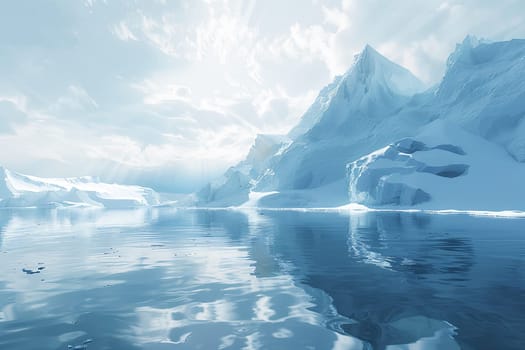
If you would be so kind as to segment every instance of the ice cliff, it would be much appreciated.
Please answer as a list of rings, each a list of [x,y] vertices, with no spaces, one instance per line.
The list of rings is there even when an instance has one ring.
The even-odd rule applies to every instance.
[[[60,178],[43,178],[15,173],[0,166],[0,207],[64,207],[81,206],[115,208],[125,208],[160,204],[157,193],[151,189],[143,187],[103,183],[92,177]]]

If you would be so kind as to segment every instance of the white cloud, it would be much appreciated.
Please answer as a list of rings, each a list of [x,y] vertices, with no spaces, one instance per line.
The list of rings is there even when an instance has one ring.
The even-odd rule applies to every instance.
[[[224,64],[228,63],[231,59],[244,58],[249,57],[256,42],[257,34],[253,29],[244,23],[240,17],[234,16],[228,13],[216,15],[212,13],[208,21],[200,25],[196,28],[195,43],[196,53],[195,58],[199,60],[217,59],[219,63]]]
[[[325,6],[322,6],[323,15],[325,23],[335,26],[335,28],[344,28],[350,26],[350,18],[348,14],[338,8],[333,8]]]
[[[191,96],[191,90],[189,87],[168,82],[167,83],[159,82],[147,79],[140,83],[132,84],[132,86],[144,94],[144,103],[148,105],[154,105],[176,101],[189,101]]]
[[[80,4],[71,3],[48,6],[33,5],[41,15],[34,22],[13,23],[12,19],[25,10],[15,2],[6,5],[0,15],[0,44],[5,49],[0,60],[0,131],[0,147],[14,151],[0,153],[0,163],[29,173],[58,176],[92,172],[97,175],[116,168],[165,169],[211,169],[215,172],[241,159],[257,133],[283,133],[290,129],[314,99],[317,92],[337,74],[343,73],[352,62],[354,54],[368,43],[393,60],[409,68],[428,83],[436,82],[443,72],[445,60],[456,43],[469,33],[495,40],[525,37],[524,5],[521,0],[481,1],[468,0],[430,1],[332,0],[305,2],[301,0],[240,1],[236,0],[204,1],[104,1],[90,0]],[[209,165],[196,167],[196,163]]]
[[[27,105],[27,100],[26,96],[20,95],[8,95],[4,96],[0,96],[0,102],[8,102],[12,104],[15,108],[21,112],[26,113],[27,113],[28,110]]]
[[[22,96],[0,96],[0,134],[13,132],[15,125],[25,122],[27,119],[27,112],[26,99]]]
[[[52,114],[56,114],[61,115],[67,113],[73,113],[81,111],[91,111],[95,110],[99,107],[97,103],[88,93],[85,89],[79,86],[74,85],[70,85],[67,89],[66,93],[58,98],[56,102],[51,105],[49,109]]]
[[[499,4],[489,1],[466,1],[452,0],[447,2],[436,0],[431,0],[422,2],[409,0],[393,2],[374,0],[365,2],[350,0],[343,0],[339,6],[324,9],[325,21],[335,27],[326,29],[330,38],[330,52],[326,61],[332,73],[341,73],[346,69],[354,54],[366,44],[370,44],[391,59],[410,69],[427,83],[436,83],[444,72],[446,58],[454,48],[456,43],[461,41],[466,35],[471,34],[495,40],[503,40],[525,36],[525,22],[519,12],[524,10],[524,4],[518,0],[504,0]]]
[[[182,47],[181,41],[183,41],[183,33],[178,37],[179,31],[176,22],[171,20],[169,16],[165,15],[158,19],[153,18],[142,14],[141,19],[141,28],[143,36],[153,45],[167,55],[171,55],[177,57],[182,54],[182,48],[180,51],[178,47]]]
[[[199,129],[191,140],[174,137],[170,143],[156,144],[142,144],[128,137],[117,135],[106,136],[96,139],[96,142],[86,143],[85,150],[87,157],[97,161],[102,160],[114,162],[130,167],[141,168],[152,168],[175,164],[194,162],[197,160],[207,162],[213,167],[222,162],[234,162],[239,160],[238,146],[247,147],[250,138],[243,136],[242,128],[233,125],[225,128],[220,133]],[[236,139],[232,144],[231,139]]]
[[[118,24],[113,27],[113,32],[116,37],[123,41],[128,41],[132,40],[134,41],[138,40],[136,36],[132,32],[124,21],[120,21]]]

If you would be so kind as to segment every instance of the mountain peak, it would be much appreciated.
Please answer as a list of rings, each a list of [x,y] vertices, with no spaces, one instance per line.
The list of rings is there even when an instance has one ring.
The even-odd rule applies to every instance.
[[[361,65],[361,66],[366,65],[370,65],[376,62],[384,60],[385,60],[389,61],[383,56],[369,44],[366,44],[364,48],[362,49],[360,53],[356,54],[354,57],[354,63],[352,67],[354,66]]]
[[[354,62],[352,66],[345,75],[344,79],[348,85],[354,85],[365,84],[370,87],[373,85],[380,85],[387,88],[397,94],[404,96],[409,96],[419,92],[422,92],[425,88],[424,84],[407,69],[388,59],[367,43],[360,53],[354,56]]]
[[[327,123],[332,127],[338,123],[332,119],[337,118],[345,119],[349,113],[357,111],[370,116],[386,114],[385,109],[396,109],[400,103],[404,103],[405,98],[425,90],[425,86],[411,72],[386,58],[371,46],[367,44],[359,54],[355,55],[353,64],[344,75],[336,77],[332,83],[323,88],[312,105],[303,116],[298,124],[287,134],[291,139],[295,139],[308,132],[321,122],[321,119],[331,119]]]
[[[366,44],[361,52],[361,54],[372,54],[381,55],[378,51],[369,44]]]
[[[481,38],[477,38],[476,36],[469,34],[464,39],[461,43],[457,43],[454,52],[448,57],[447,62],[447,68],[449,69],[458,62],[470,62],[472,57],[471,56],[472,50],[482,44],[490,43],[490,41],[486,39]]]

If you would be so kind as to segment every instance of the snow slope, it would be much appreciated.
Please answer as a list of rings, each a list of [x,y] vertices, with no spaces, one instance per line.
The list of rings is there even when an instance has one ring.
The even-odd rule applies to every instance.
[[[103,183],[92,177],[62,178],[42,178],[16,173],[0,166],[0,207],[54,207],[77,206],[88,206],[114,208],[124,208],[159,204],[158,194],[151,189],[138,186],[131,186]]]
[[[348,164],[347,169],[350,201],[374,207],[382,206],[413,207],[424,209],[448,209],[467,210],[471,209],[499,211],[504,210],[525,210],[525,187],[523,183],[525,176],[525,165],[517,162],[501,147],[445,121],[439,120],[429,125],[416,137],[403,139],[398,141]]]
[[[270,207],[289,207],[338,206],[352,201],[363,204],[382,206],[412,206],[454,209],[515,209],[523,207],[518,197],[519,191],[509,190],[520,185],[511,174],[522,174],[525,160],[525,39],[491,43],[468,36],[448,58],[446,74],[437,86],[424,91],[422,85],[409,71],[390,61],[368,45],[356,58],[348,72],[323,89],[296,127],[291,130],[286,141],[274,142],[266,151],[260,162],[252,157],[229,170],[218,184],[209,186],[198,205],[238,206],[250,200],[249,204]],[[410,142],[421,142],[423,149],[408,154],[400,150]],[[467,194],[471,201],[455,196],[459,193]],[[462,155],[451,151],[462,148],[467,154]],[[454,146],[449,149],[439,148],[440,143]],[[384,174],[389,181],[380,182]],[[446,176],[458,172],[454,178]],[[492,192],[486,188],[490,182],[491,186]],[[443,130],[451,130],[446,136]]]
[[[449,57],[447,71],[431,102],[434,113],[442,119],[452,121],[475,133],[489,140],[504,146],[511,156],[521,162],[525,162],[525,40],[516,40],[492,43],[481,41],[469,36],[457,47],[455,52]]]
[[[371,140],[369,136],[384,120],[398,111],[400,107],[408,102],[413,94],[423,90],[423,85],[410,72],[382,56],[370,46],[366,47],[356,58],[352,66],[344,76],[337,78],[333,83],[323,90],[317,99],[298,125],[289,135],[294,141],[287,149],[274,157],[271,171],[263,175],[257,182],[255,189],[259,191],[290,190],[300,190],[320,187],[344,178],[344,166],[350,160],[386,142],[382,136],[387,136],[387,142],[396,135],[383,135],[377,140]]]
[[[197,205],[219,207],[235,205],[239,205],[249,200],[249,194],[254,183],[254,179],[259,178],[263,173],[272,168],[272,157],[277,154],[291,142],[286,136],[261,134],[258,135],[245,160],[241,162],[237,165],[228,169],[226,173],[220,178],[204,187],[196,194],[197,200]]]

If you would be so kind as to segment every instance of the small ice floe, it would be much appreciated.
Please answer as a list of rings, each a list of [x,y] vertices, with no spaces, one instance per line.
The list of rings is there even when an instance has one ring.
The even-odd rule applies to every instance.
[[[23,272],[29,275],[41,273],[46,267],[42,265],[44,264],[40,262],[40,263],[36,264],[38,265],[35,269],[23,268],[22,271]]]
[[[82,350],[87,349],[89,344],[93,342],[93,339],[85,339],[81,344],[77,345],[68,345],[68,350]]]

